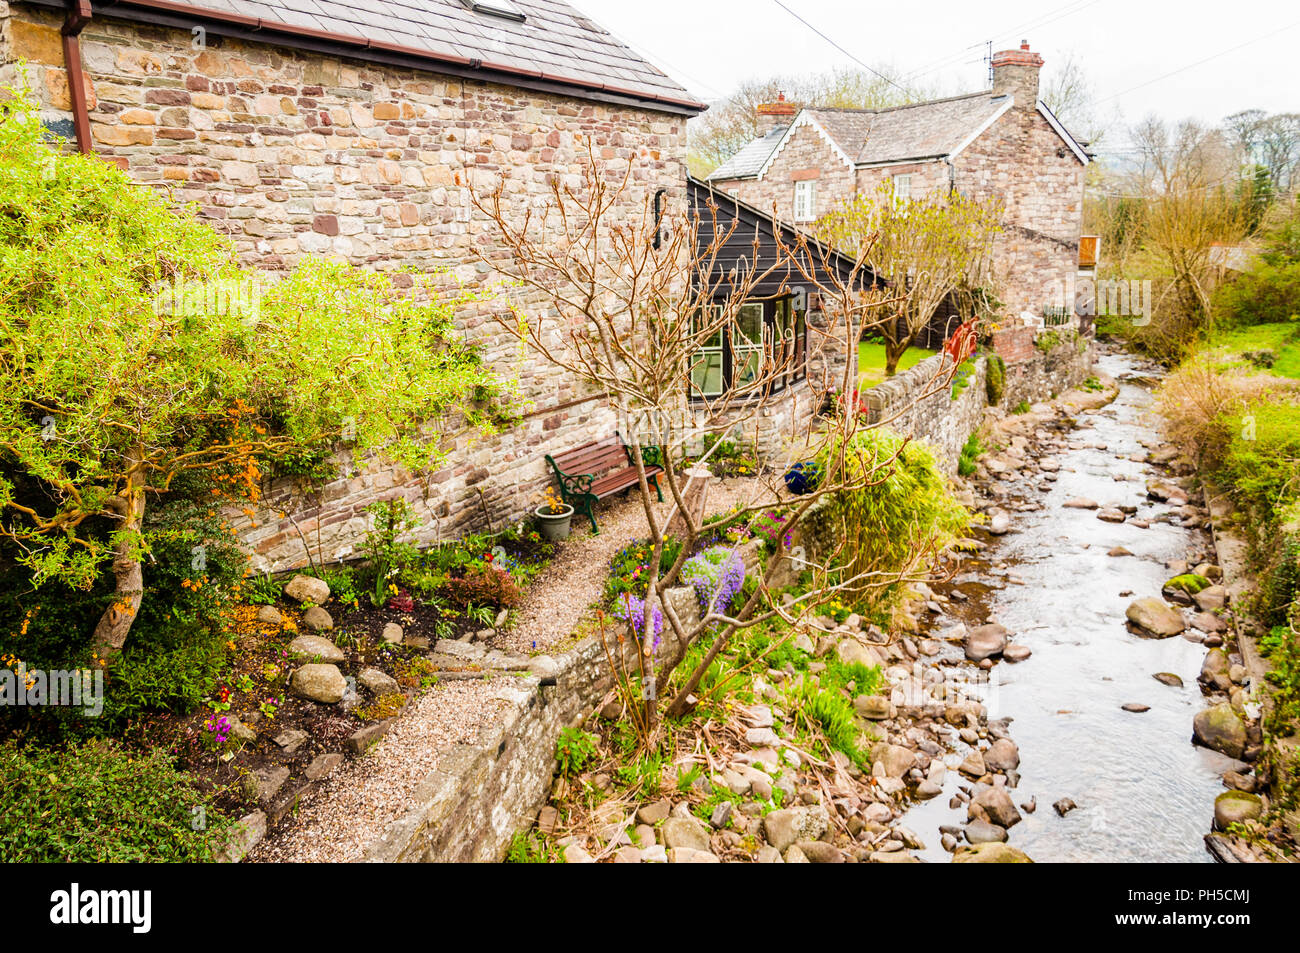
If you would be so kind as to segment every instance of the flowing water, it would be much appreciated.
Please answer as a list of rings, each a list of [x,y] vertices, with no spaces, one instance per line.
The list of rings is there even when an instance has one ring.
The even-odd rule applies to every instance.
[[[1065,434],[1066,449],[1044,453],[1061,464],[1057,479],[1045,493],[1034,478],[1014,494],[1044,504],[1038,512],[1012,513],[1012,533],[991,542],[981,574],[992,589],[968,582],[960,587],[973,598],[951,610],[970,625],[997,620],[1034,654],[1019,665],[1001,662],[990,672],[986,695],[991,718],[1010,717],[1009,732],[1021,751],[1020,780],[1012,796],[1018,805],[1036,797],[1037,810],[1010,829],[1009,842],[1037,861],[1209,861],[1202,838],[1209,829],[1221,773],[1234,765],[1228,758],[1190,744],[1192,718],[1203,706],[1196,680],[1206,650],[1187,638],[1143,639],[1127,631],[1124,612],[1132,599],[1157,595],[1170,573],[1164,563],[1207,548],[1206,534],[1158,519],[1172,507],[1145,499],[1145,481],[1158,474],[1151,465],[1130,460],[1158,439],[1150,418],[1151,394],[1141,375],[1149,370],[1130,354],[1102,356],[1098,368],[1121,382],[1119,397],[1106,408],[1078,416],[1080,428]],[[901,820],[928,845],[922,856],[940,862],[949,858],[939,845],[939,825],[964,823],[966,806],[953,810],[948,801],[959,784],[969,784],[954,770],[965,750],[946,758],[950,768],[942,795],[915,807]],[[1061,503],[1076,497],[1138,506],[1135,519],[1151,519],[1150,528],[1103,522],[1091,510],[1063,508]],[[1161,671],[1180,675],[1184,687],[1168,687],[1152,677]],[[1068,796],[1079,808],[1061,818],[1051,805]],[[1114,546],[1127,547],[1134,557],[1111,557],[1106,554]],[[1121,710],[1127,702],[1151,706],[1144,714]]]

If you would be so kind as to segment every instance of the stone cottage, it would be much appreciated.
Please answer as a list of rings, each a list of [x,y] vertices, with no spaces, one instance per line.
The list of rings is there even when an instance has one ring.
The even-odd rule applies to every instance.
[[[551,176],[578,176],[588,143],[612,173],[634,166],[625,212],[637,217],[648,198],[663,189],[668,201],[686,201],[685,122],[704,108],[681,87],[577,10],[556,0],[36,0],[0,0],[0,82],[17,82],[20,64],[50,130],[78,149],[117,164],[136,181],[166,190],[175,203],[195,203],[202,217],[230,237],[244,263],[268,270],[288,269],[302,256],[328,254],[376,269],[449,269],[461,280],[490,287],[497,275],[471,252],[474,246],[499,256],[486,220],[472,209],[468,187],[487,188],[503,176],[507,194],[520,211],[545,193]],[[426,538],[451,536],[469,525],[499,527],[528,513],[547,478],[542,455],[609,434],[616,426],[596,398],[580,393],[568,376],[540,362],[521,366],[488,314],[466,313],[462,322],[532,402],[521,425],[496,438],[458,447],[448,466],[425,480],[378,463],[319,487],[278,484],[266,495],[267,507],[242,528],[261,568],[281,569],[304,564],[307,545],[326,560],[348,555],[366,528],[365,507],[375,500],[405,495],[424,517]]]
[[[993,265],[1007,316],[1043,315],[1059,298],[1077,267],[1082,218],[1084,170],[1090,155],[1039,98],[1039,76],[1044,60],[1024,42],[1020,49],[1000,52],[992,57],[993,88],[976,93],[884,109],[795,108],[786,101],[762,105],[757,112],[769,131],[740,150],[707,178],[712,186],[797,224],[810,223],[836,205],[860,193],[873,194],[887,182],[900,197],[915,197],[938,191],[955,191],[976,199],[997,199],[1004,207],[1003,230],[995,241]]]

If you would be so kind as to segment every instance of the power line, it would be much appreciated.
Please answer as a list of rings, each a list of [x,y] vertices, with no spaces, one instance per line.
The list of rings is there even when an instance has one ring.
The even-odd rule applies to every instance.
[[[914,72],[906,74],[903,78],[909,80],[926,76],[941,69],[959,65],[955,61],[966,55],[969,51],[1006,37],[1013,37],[1033,29],[1039,29],[1066,17],[1074,15],[1095,4],[1100,0],[1070,0],[1070,2],[1039,15],[1013,28],[993,34],[988,40],[979,42],[964,48],[960,51],[940,58]]]
[[[834,40],[818,29],[780,0],[773,0],[776,4],[840,52],[871,73],[908,96],[912,95],[911,91],[873,68],[842,47]]]
[[[1233,52],[1262,41],[1294,28],[1300,25],[1300,20],[1282,27],[1229,48],[1132,87],[1099,101],[1097,105],[1111,101],[1134,91],[1144,88]]]

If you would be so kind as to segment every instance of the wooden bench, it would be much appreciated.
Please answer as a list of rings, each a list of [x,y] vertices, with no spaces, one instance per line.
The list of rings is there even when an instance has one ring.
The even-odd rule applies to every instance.
[[[574,507],[575,511],[584,511],[590,520],[593,533],[599,532],[594,513],[595,502],[638,485],[638,474],[631,451],[617,431],[610,437],[591,442],[554,456],[547,454],[545,458],[555,473],[563,500]],[[647,481],[654,487],[661,503],[664,498],[657,477],[663,470],[661,449],[656,446],[644,446],[641,450]]]

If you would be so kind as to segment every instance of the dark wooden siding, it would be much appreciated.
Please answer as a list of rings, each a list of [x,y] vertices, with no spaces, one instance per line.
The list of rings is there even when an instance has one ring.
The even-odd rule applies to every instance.
[[[725,293],[730,284],[725,278],[733,268],[764,271],[777,262],[780,256],[776,236],[779,228],[782,241],[792,248],[798,240],[798,232],[791,226],[776,222],[770,216],[692,177],[688,182],[688,194],[693,213],[698,216],[697,248],[702,254],[712,240],[709,231],[715,225],[723,235],[736,223],[736,227],[725,243],[714,265],[713,276],[721,281],[718,292]],[[803,253],[805,266],[825,284],[835,273],[843,283],[852,278],[853,260],[811,241]],[[766,277],[755,289],[755,297],[770,297],[789,291],[795,286],[803,285],[813,292],[794,263],[787,262],[784,268]],[[857,283],[864,288],[873,284],[874,275],[866,268],[857,275]]]

